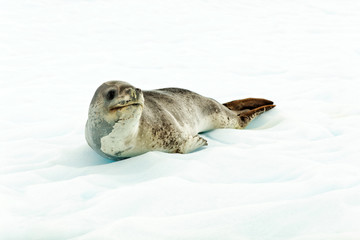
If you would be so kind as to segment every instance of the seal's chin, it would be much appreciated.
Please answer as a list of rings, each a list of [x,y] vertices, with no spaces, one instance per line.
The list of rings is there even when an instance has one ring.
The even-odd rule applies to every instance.
[[[122,104],[117,104],[113,106],[112,106],[108,109],[111,111],[117,111],[130,107],[139,107],[141,106],[142,108],[142,104],[140,103],[131,103],[127,104],[124,105]]]

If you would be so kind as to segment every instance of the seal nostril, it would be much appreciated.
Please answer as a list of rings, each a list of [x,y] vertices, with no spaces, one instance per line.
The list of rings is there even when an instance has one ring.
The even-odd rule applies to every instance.
[[[111,90],[109,91],[108,92],[106,96],[108,101],[109,100],[110,101],[114,99],[115,98],[115,94],[116,94],[115,90]]]

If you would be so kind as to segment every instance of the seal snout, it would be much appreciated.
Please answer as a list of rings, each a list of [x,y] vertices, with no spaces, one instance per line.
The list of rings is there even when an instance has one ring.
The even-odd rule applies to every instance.
[[[141,100],[142,98],[142,92],[140,89],[132,87],[133,86],[112,86],[105,90],[104,98],[106,99],[109,111],[117,111],[129,106],[142,106]]]
[[[137,99],[139,94],[141,94],[141,90],[137,88],[130,87],[122,88],[110,87],[112,88],[107,89],[105,95],[106,99],[109,101],[111,101],[116,98],[131,99]]]

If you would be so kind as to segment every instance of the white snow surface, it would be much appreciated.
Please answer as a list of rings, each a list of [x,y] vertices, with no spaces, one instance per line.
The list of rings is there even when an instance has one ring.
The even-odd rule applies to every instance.
[[[360,2],[356,0],[277,0],[273,1],[259,0],[180,0],[166,1],[122,0],[61,0],[9,1],[1,0],[0,19],[0,239],[134,239],[179,240],[188,239],[205,240],[220,239],[243,240],[281,239],[292,240],[360,240],[360,109],[359,105],[360,75]],[[244,130],[220,129],[201,134],[210,145],[186,155],[151,152],[116,163],[98,156],[85,142],[84,131],[89,103],[97,87],[107,80],[123,80],[143,89],[170,87],[186,88],[222,102],[249,97],[259,97],[273,100],[278,107],[262,115]]]

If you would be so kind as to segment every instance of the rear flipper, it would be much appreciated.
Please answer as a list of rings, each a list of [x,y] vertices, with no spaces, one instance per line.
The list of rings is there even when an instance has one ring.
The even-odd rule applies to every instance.
[[[240,125],[243,129],[244,128],[254,119],[258,116],[267,111],[275,107],[277,105],[265,105],[267,106],[263,106],[247,111],[245,111],[243,112],[238,115],[240,119]]]
[[[268,105],[273,105],[273,102],[269,100],[260,98],[247,98],[245,99],[240,100],[236,100],[229,102],[222,104],[231,110],[236,111],[238,111],[249,110]]]
[[[261,114],[275,107],[275,105],[273,105],[273,102],[265,99],[257,98],[246,98],[248,99],[236,100],[223,104],[225,106],[237,114],[240,120],[239,122],[240,128],[244,128],[254,119]]]

